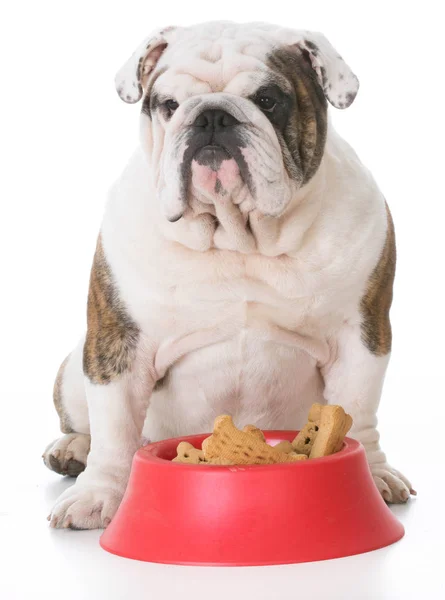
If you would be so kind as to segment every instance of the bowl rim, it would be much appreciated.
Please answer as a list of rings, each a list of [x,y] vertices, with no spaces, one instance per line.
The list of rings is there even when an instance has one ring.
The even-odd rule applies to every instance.
[[[165,445],[179,444],[182,441],[193,443],[193,441],[200,442],[212,433],[201,433],[192,435],[169,438],[155,442],[149,443],[139,448],[135,456],[143,460],[164,468],[186,469],[189,472],[203,471],[222,472],[247,471],[264,469],[269,471],[273,469],[276,470],[287,470],[297,468],[305,468],[316,467],[321,464],[334,463],[340,461],[364,451],[362,444],[358,441],[349,437],[345,437],[343,447],[336,453],[328,456],[307,460],[297,461],[289,463],[283,463],[259,465],[214,465],[181,463],[160,457],[159,453]],[[283,441],[290,436],[295,436],[299,430],[262,430],[266,438],[284,436]]]

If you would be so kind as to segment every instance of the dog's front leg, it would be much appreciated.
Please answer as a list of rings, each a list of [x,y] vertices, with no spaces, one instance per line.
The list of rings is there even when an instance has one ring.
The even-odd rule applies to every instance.
[[[141,444],[141,434],[150,396],[155,383],[154,350],[132,318],[120,297],[119,291],[99,237],[91,274],[88,302],[88,329],[83,351],[84,382],[90,422],[91,446],[85,471],[78,476],[75,485],[65,491],[57,501],[50,516],[51,526],[78,529],[105,528],[115,514],[123,495],[128,481],[133,455]]]
[[[141,444],[141,434],[150,390],[146,388],[141,396],[134,384],[134,375],[129,373],[107,384],[93,383],[87,377],[85,382],[91,429],[91,449],[88,457],[86,470],[78,476],[76,483],[62,494],[57,501],[50,516],[52,527],[79,529],[89,529],[106,527],[113,517],[120,503],[128,481],[133,455]]]
[[[371,470],[376,484],[384,499],[388,502],[400,503],[407,500],[412,490],[410,482],[399,472],[389,465],[385,455],[380,447],[377,426],[377,413],[385,374],[390,354],[378,356],[372,353],[363,342],[360,325],[349,325],[345,324],[332,341],[333,360],[322,369],[325,385],[324,397],[329,404],[339,404],[352,416],[354,424],[349,435],[358,440],[364,445]]]

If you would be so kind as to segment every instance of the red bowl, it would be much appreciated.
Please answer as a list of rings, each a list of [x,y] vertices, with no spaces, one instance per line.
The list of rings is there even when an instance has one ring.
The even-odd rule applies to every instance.
[[[136,453],[127,490],[116,516],[101,537],[100,544],[106,551],[122,556],[149,562],[200,565],[262,565],[307,562],[342,557],[370,551],[394,543],[404,535],[404,529],[382,499],[373,481],[362,444],[347,437],[341,451],[328,457],[294,463],[271,465],[225,466],[190,465],[172,462],[178,443],[185,440],[199,448],[208,434],[162,441],[145,446]],[[264,431],[267,441],[272,444],[295,437],[296,431]]]

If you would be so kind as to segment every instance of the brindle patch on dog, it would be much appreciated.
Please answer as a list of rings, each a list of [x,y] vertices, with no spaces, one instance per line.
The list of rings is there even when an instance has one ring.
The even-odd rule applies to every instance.
[[[106,384],[115,379],[120,375],[131,369],[139,336],[139,329],[129,316],[121,299],[105,256],[100,235],[99,237],[91,272],[87,313],[88,329],[84,347],[83,362],[84,372],[93,383]]]
[[[394,226],[391,214],[387,205],[386,206],[388,225],[385,244],[379,259],[368,281],[366,292],[361,301],[361,313],[363,317],[362,326],[362,339],[368,349],[376,356],[382,356],[387,354],[391,351],[392,335],[389,313],[393,296],[393,283],[395,275],[396,257],[396,250]]]
[[[305,55],[303,51],[293,47],[281,47],[273,51],[268,57],[267,63],[270,69],[286,79],[291,85],[294,92],[289,98],[289,113],[286,123],[277,132],[288,172],[293,177],[297,171],[303,183],[309,181],[319,167],[323,155],[327,132],[327,103],[323,90],[318,81],[309,59]]]
[[[62,384],[65,367],[68,361],[70,355],[68,355],[62,363],[58,371],[54,385],[53,392],[53,397],[54,405],[58,414],[60,422],[60,428],[63,433],[72,433],[73,431],[70,422],[69,417],[63,405]]]

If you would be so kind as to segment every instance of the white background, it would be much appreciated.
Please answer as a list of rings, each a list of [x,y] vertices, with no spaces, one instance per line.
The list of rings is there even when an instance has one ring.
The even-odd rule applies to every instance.
[[[438,598],[444,535],[444,454],[445,396],[442,383],[444,320],[443,286],[444,268],[444,68],[443,25],[438,2],[321,1],[267,2],[233,0],[194,2],[190,0],[100,2],[95,0],[19,2],[3,2],[0,18],[0,141],[3,165],[0,178],[1,341],[2,375],[0,414],[0,544],[3,557],[0,566],[0,597],[6,600],[32,598],[106,599],[141,598],[276,598],[292,597],[358,599]],[[56,496],[69,483],[43,468],[40,456],[45,446],[58,435],[58,422],[50,397],[56,369],[85,327],[85,308],[90,264],[108,187],[120,172],[137,142],[139,106],[124,105],[114,91],[114,74],[144,36],[155,27],[224,18],[242,21],[260,20],[323,31],[362,80],[360,92],[352,107],[344,112],[331,110],[335,124],[376,176],[391,208],[396,225],[398,262],[392,318],[394,338],[393,353],[379,413],[383,445],[393,465],[410,477],[419,495],[406,506],[394,509],[406,526],[407,536],[394,547],[354,558],[297,566],[239,569],[207,569],[160,566],[134,562],[108,555],[98,547],[98,532],[49,531],[45,518]]]

